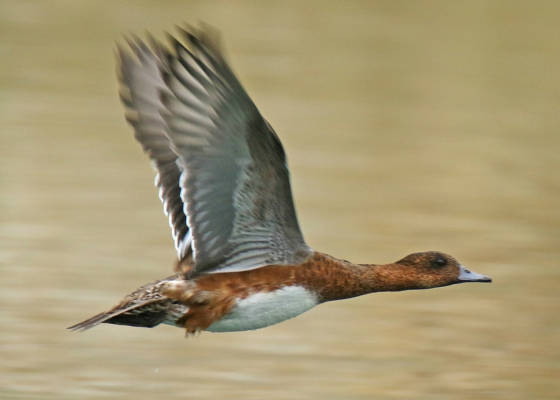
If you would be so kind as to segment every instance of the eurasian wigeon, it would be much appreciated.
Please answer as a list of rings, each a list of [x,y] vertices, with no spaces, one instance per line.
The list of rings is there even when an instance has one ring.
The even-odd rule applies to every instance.
[[[432,288],[467,282],[491,282],[490,278],[468,270],[450,255],[433,251],[411,254],[396,262],[383,265],[351,263],[313,250],[305,242],[298,223],[292,197],[285,153],[277,135],[260,113],[224,59],[215,32],[207,28],[180,30],[187,47],[170,35],[173,52],[152,38],[149,46],[139,39],[129,41],[131,52],[118,47],[120,95],[126,109],[126,118],[134,129],[135,136],[151,159],[157,172],[156,183],[170,226],[178,257],[176,272],[173,276],[142,286],[111,309],[70,327],[74,330],[85,330],[102,323],[152,327],[163,323],[185,328],[188,334],[204,331],[223,332],[258,329],[292,318],[324,302],[349,298],[374,292]]]

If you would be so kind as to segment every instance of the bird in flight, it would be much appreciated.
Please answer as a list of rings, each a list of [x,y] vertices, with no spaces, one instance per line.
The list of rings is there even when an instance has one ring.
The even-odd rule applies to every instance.
[[[217,32],[208,26],[180,29],[180,39],[169,35],[169,48],[149,36],[147,43],[138,38],[129,39],[127,50],[119,45],[117,51],[121,98],[124,105],[126,118],[134,130],[135,137],[152,161],[157,174],[155,182],[169,222],[178,258],[174,275],[142,286],[109,310],[68,328],[74,330],[85,330],[104,323],[144,327],[153,327],[163,323],[184,328],[189,335],[202,331],[225,332],[258,329],[295,317],[321,303],[354,297],[374,292],[433,288],[467,282],[492,282],[489,277],[470,271],[449,255],[435,251],[415,253],[389,264],[355,264],[311,249],[305,242],[297,220],[290,184],[286,156],[277,134],[261,114],[230,68],[223,54]]]

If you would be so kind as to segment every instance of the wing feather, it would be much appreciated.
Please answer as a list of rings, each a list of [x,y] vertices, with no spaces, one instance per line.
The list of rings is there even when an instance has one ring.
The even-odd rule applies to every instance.
[[[285,154],[280,141],[271,127],[263,118],[224,59],[214,31],[207,27],[203,30],[179,30],[188,47],[169,34],[172,52],[150,37],[151,49],[139,39],[129,41],[133,56],[118,48],[120,62],[121,98],[126,109],[126,118],[135,130],[135,136],[152,160],[157,171],[156,182],[165,212],[168,216],[179,259],[191,257],[194,263],[191,274],[248,270],[271,264],[296,264],[308,257],[311,250],[305,243],[298,224],[292,197]]]
[[[189,49],[176,39],[171,39],[175,54],[168,56],[163,75],[168,91],[162,92],[161,99],[166,109],[163,115],[168,127],[172,147],[183,163],[184,171],[181,181],[181,195],[186,207],[187,220],[193,239],[194,273],[220,272],[252,269],[271,264],[294,264],[308,256],[310,249],[305,243],[298,224],[294,208],[285,156],[281,143],[269,124],[265,121],[229,67],[210,31],[182,31],[182,35],[188,44]]]
[[[118,72],[121,85],[119,92],[120,97],[126,109],[125,114],[127,120],[134,130],[135,136],[151,159],[157,172],[155,182],[165,213],[168,217],[176,250],[179,258],[184,259],[191,255],[190,237],[183,203],[181,196],[180,177],[183,172],[181,165],[176,154],[172,151],[167,133],[167,125],[160,112],[163,107],[160,98],[161,91],[167,90],[161,74],[162,59],[154,54],[141,40],[137,39],[127,41],[134,54],[127,52],[119,46],[118,50],[119,67]]]

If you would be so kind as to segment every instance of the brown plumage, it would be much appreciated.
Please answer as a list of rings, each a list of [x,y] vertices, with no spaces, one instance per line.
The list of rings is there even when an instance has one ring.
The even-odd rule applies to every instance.
[[[81,330],[90,328],[102,322],[108,323],[150,327],[165,321],[172,322],[185,328],[187,333],[194,333],[205,330],[212,324],[228,313],[238,300],[247,298],[250,294],[272,292],[284,287],[301,286],[318,295],[319,303],[344,299],[375,292],[433,288],[461,283],[459,277],[461,266],[453,257],[437,252],[428,252],[412,254],[394,263],[382,265],[368,264],[354,264],[316,251],[310,258],[300,265],[271,265],[248,271],[208,274],[190,280],[178,275],[144,286],[126,297],[123,301],[109,311],[72,326],[70,329]],[[188,310],[177,318],[178,313],[174,309],[179,305],[185,306]],[[445,264],[439,266],[438,261],[444,260]],[[482,278],[478,281],[489,281],[489,278]]]
[[[187,46],[169,35],[172,50],[150,37],[151,48],[138,38],[129,41],[130,52],[118,47],[120,95],[126,110],[126,118],[134,130],[136,138],[153,162],[157,173],[156,182],[171,229],[178,258],[175,275],[143,286],[126,297],[112,309],[74,325],[69,329],[84,330],[103,323],[150,327],[163,323],[184,327],[189,335],[204,330],[231,331],[261,328],[301,314],[319,303],[353,297],[373,292],[432,288],[464,282],[489,282],[491,278],[468,271],[452,257],[438,252],[414,253],[394,263],[383,265],[353,264],[312,250],[305,242],[298,223],[292,198],[286,157],[279,138],[247,94],[224,58],[215,32],[207,27],[202,30],[179,30]]]

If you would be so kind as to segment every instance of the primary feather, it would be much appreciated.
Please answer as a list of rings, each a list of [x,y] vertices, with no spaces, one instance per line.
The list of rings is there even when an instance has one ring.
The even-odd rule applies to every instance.
[[[213,32],[207,30],[180,31],[188,46],[170,35],[171,51],[152,39],[151,49],[139,39],[129,43],[136,60],[119,48],[121,81],[124,87],[121,96],[129,112],[128,119],[134,128],[136,137],[153,160],[158,174],[156,180],[166,213],[169,217],[176,248],[180,259],[192,257],[193,265],[190,276],[202,273],[248,270],[271,264],[292,264],[300,262],[310,254],[299,228],[292,197],[285,154],[277,135],[260,113],[226,62]]]

